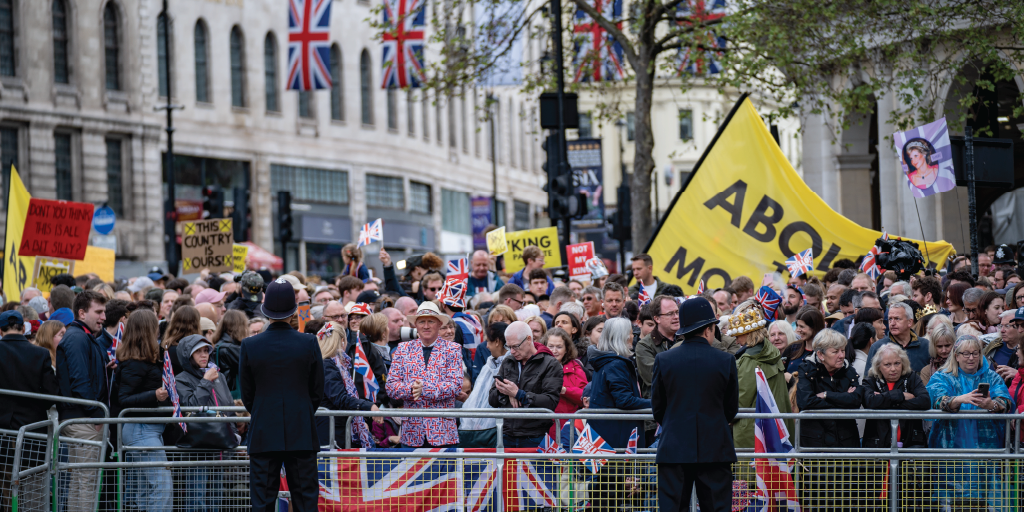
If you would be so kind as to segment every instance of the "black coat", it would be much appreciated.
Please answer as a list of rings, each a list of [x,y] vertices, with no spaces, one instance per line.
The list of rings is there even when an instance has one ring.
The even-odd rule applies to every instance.
[[[0,339],[0,388],[33,393],[60,396],[60,392],[55,372],[51,365],[52,361],[48,350],[31,344],[23,334],[9,334]],[[0,429],[16,430],[25,425],[46,420],[47,416],[46,411],[57,402],[43,398],[39,400],[0,394]]]
[[[364,380],[362,374],[357,372],[354,381],[359,398],[382,404],[387,403],[388,398],[385,387],[385,383],[386,367],[383,359],[380,354],[365,337],[360,335],[359,338],[362,344],[362,348],[367,357],[368,362],[373,372],[379,386],[379,390],[376,397],[365,397]],[[354,362],[355,344],[351,337],[346,349],[346,353]]]
[[[865,409],[888,410],[929,410],[931,402],[927,389],[917,372],[911,372],[898,379],[891,392],[883,378],[869,377],[863,379]],[[870,419],[866,421],[863,442],[864,448],[889,448],[891,444],[891,420],[874,420]],[[919,419],[899,420],[900,437],[904,447],[927,447],[927,437],[923,427],[923,421]],[[914,395],[913,399],[905,400],[904,392]]]
[[[118,402],[121,409],[166,407],[172,405],[169,398],[162,402],[157,400],[155,391],[163,386],[162,380],[163,366],[160,362],[151,363],[138,360],[119,361],[116,371],[116,380],[118,384]],[[171,413],[143,412],[127,413],[126,417],[152,417],[169,416]]]
[[[321,360],[324,372],[324,392],[320,407],[332,410],[348,410],[369,411],[374,404],[369,401],[352,397],[346,389],[341,371],[331,358]],[[316,416],[316,423],[318,441],[322,447],[329,444],[329,436],[330,424],[329,417],[323,416]],[[335,420],[335,441],[339,446],[344,447],[344,431],[348,417],[338,416]],[[368,422],[372,418],[367,418]],[[358,438],[353,440],[358,442]]]
[[[238,374],[238,367],[241,348],[240,344],[234,341],[229,335],[225,334],[217,343],[210,356],[210,360],[216,364],[226,379],[229,389],[233,392],[237,390]]]
[[[248,451],[253,454],[274,451],[299,451],[318,450],[319,446],[314,415],[324,395],[324,371],[320,349],[314,335],[296,332],[288,323],[278,321],[271,324],[265,332],[243,340],[240,360],[241,392],[244,405],[251,415]]]
[[[77,319],[67,326],[65,335],[56,348],[57,360],[57,376],[61,396],[96,401],[103,403],[108,403],[108,381],[105,367],[109,360],[106,351],[94,337]],[[104,416],[102,408],[71,404],[59,404],[60,418],[64,420],[78,418],[99,418]]]
[[[856,370],[844,360],[844,365],[832,376],[817,359],[815,352],[803,360],[800,367],[801,376],[797,386],[797,405],[801,411],[828,409],[860,409],[864,399],[864,388],[859,384]],[[800,439],[801,447],[860,447],[859,431],[855,419],[805,419],[801,421]],[[817,393],[826,392],[826,399],[818,398]],[[852,386],[853,392],[848,391]]]
[[[656,463],[717,463],[737,461],[730,424],[738,413],[738,377],[735,359],[731,354],[717,350],[702,338],[686,339],[674,348],[657,355],[654,360],[651,392],[654,417],[666,434],[661,437],[656,459]]]
[[[560,363],[544,345],[534,342],[537,352],[522,365],[511,355],[504,359],[495,376],[515,383],[520,390],[520,407],[541,408],[554,411],[558,404],[563,383],[563,369]],[[550,430],[552,425],[551,420],[510,419],[505,419],[504,434],[513,437],[541,437]],[[508,396],[498,391],[497,387],[491,384],[488,397],[489,406],[496,408],[512,408],[511,403]]]

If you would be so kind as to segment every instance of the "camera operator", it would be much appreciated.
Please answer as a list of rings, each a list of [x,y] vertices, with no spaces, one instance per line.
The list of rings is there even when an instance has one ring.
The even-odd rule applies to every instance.
[[[400,310],[394,308],[387,308],[382,311],[388,318],[388,336],[387,345],[392,353],[399,343],[417,338],[416,328],[405,327],[406,317]]]

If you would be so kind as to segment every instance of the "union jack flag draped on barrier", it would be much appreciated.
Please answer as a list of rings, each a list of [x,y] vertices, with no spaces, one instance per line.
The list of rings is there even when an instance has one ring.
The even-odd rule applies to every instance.
[[[331,52],[330,25],[331,0],[289,0],[289,34],[287,89],[304,90],[328,89],[332,86],[330,56]]]
[[[373,453],[380,450],[351,450],[364,453],[367,457],[353,458],[319,459],[319,511],[371,512],[395,509],[419,511],[513,512],[555,507],[562,468],[553,461],[507,459],[501,474],[494,459],[408,458],[374,458]],[[387,452],[425,453],[430,452],[494,453],[494,449],[394,449]],[[534,449],[506,449],[506,452],[536,453]],[[498,492],[500,478],[502,493]]]
[[[426,0],[383,0],[383,25],[388,28],[383,33],[382,88],[400,87],[419,87],[425,78],[423,53],[425,36]]]
[[[164,356],[162,379],[163,386],[167,391],[174,409],[172,416],[176,418],[182,418],[179,395],[176,390],[176,382],[173,371],[169,352],[165,351]],[[183,422],[179,424],[183,431],[187,432],[187,425]]]
[[[619,42],[583,10],[577,9],[575,17],[574,37],[576,50],[574,59],[576,68],[574,82],[597,82],[611,80],[622,80],[625,76],[623,48]],[[592,0],[594,9],[618,28],[622,29],[622,0]]]
[[[814,270],[813,263],[813,258],[812,247],[788,258],[785,263],[790,274],[795,277],[804,274],[808,273]]]
[[[361,343],[355,343],[354,357],[353,362],[354,370],[363,377],[364,396],[371,401],[376,402],[376,398],[380,388]]]
[[[469,266],[467,258],[464,257],[448,261],[446,274],[448,278],[468,279],[469,271]]]
[[[691,32],[692,40],[683,42],[676,59],[676,65],[680,74],[707,75],[718,73],[722,71],[722,64],[716,59],[723,53],[719,50],[726,47],[727,42],[725,38],[718,35],[714,29],[707,28]],[[726,5],[725,0],[682,0],[676,11],[677,24],[681,26],[697,26],[710,25],[724,18],[726,13]]]
[[[382,219],[376,219],[375,221],[365,224],[361,229],[357,246],[360,247],[371,244],[376,241],[383,241],[382,224]]]
[[[785,502],[789,511],[799,511],[800,507],[792,476],[793,465],[786,459],[755,459],[754,464],[756,472],[757,490],[756,498],[763,503],[762,511],[775,510],[772,504],[776,499]],[[783,419],[754,419],[755,453],[788,453],[795,450],[789,441],[789,434]],[[781,414],[765,377],[760,368],[755,368],[757,394],[755,412],[759,414]]]

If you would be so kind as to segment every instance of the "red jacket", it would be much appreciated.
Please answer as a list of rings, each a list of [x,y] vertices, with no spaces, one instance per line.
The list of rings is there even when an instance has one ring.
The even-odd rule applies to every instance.
[[[1011,397],[1016,405],[1016,413],[1021,413],[1024,409],[1024,368],[1019,368],[1017,373],[1013,378],[1009,386],[1009,390]]]
[[[392,355],[392,365],[386,383],[388,397],[404,400],[406,409],[455,409],[455,399],[462,390],[463,371],[460,347],[453,342],[438,338],[435,343],[428,364],[424,365],[422,344],[419,339],[400,343]],[[427,445],[437,446],[458,444],[459,440],[455,418],[437,418],[412,417],[404,419],[401,429],[401,443],[416,447]],[[423,381],[423,389],[418,401],[412,401],[412,385],[415,380]]]
[[[581,364],[578,360],[573,360],[563,366],[563,385],[566,389],[565,393],[561,395],[560,399],[555,409],[555,413],[560,413],[573,414],[583,407],[582,394],[585,387],[588,383],[585,372]],[[558,441],[559,437],[553,425],[549,433],[552,438]],[[558,420],[558,433],[567,420]]]

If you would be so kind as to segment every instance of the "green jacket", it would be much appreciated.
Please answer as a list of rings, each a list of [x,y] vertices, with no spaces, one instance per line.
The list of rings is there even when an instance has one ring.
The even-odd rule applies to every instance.
[[[629,286],[628,290],[628,294],[634,301],[636,298],[639,293],[640,285],[638,280],[634,279],[633,285]],[[662,291],[665,285],[659,278],[655,276],[655,281],[656,289],[655,294],[650,297],[652,299],[658,294]]]
[[[759,367],[765,375],[769,386],[781,413],[787,413],[791,412],[790,404],[785,376],[785,366],[781,359],[781,354],[775,346],[766,341],[756,347],[748,347],[737,361],[739,393],[739,408],[754,408],[756,404],[757,391],[755,373],[755,368]],[[753,420],[749,419],[735,421],[733,428],[734,445],[738,448],[754,448],[754,429]],[[786,425],[793,443],[795,432],[792,420],[786,420]]]

